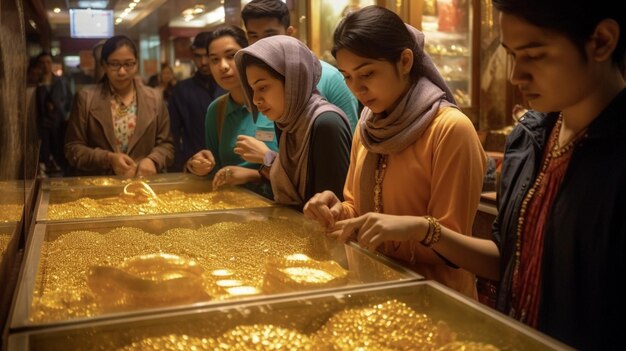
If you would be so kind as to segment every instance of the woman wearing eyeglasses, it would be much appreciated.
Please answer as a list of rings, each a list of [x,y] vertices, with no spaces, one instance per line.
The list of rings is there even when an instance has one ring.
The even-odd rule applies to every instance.
[[[71,113],[65,143],[65,155],[76,174],[89,175],[114,174],[129,177],[136,177],[154,174],[164,169],[173,159],[174,150],[170,130],[168,111],[162,97],[155,90],[144,86],[140,79],[136,78],[138,57],[136,45],[127,36],[113,36],[105,42],[102,49],[101,62],[105,75],[95,87],[84,89],[77,94]]]

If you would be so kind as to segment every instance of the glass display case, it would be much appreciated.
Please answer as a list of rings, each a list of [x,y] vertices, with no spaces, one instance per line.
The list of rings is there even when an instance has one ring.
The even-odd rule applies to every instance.
[[[439,71],[452,91],[459,107],[472,107],[472,42],[470,21],[471,15],[470,0],[425,0],[424,5],[424,10],[421,24],[421,28],[425,36],[425,51],[430,55]]]
[[[7,269],[8,263],[5,264],[3,260],[8,249],[10,241],[16,236],[19,225],[22,220],[24,209],[24,181],[4,181],[0,183],[0,193],[3,195],[0,198],[0,278],[4,278],[4,273]],[[0,279],[0,282],[4,281]]]
[[[214,350],[218,349],[259,350],[291,349],[296,350],[530,350],[568,350],[567,346],[503,315],[487,308],[437,283],[424,281],[354,289],[349,291],[316,293],[302,296],[216,307],[115,321],[108,321],[15,334],[9,337],[9,350],[82,350],[86,345],[95,350],[125,350],[148,349],[171,350]]]
[[[213,192],[211,180],[181,173],[172,173],[136,180],[117,177],[92,177],[49,179],[43,183],[39,195],[36,216],[37,222],[87,219],[128,216],[199,212],[240,208],[253,208],[273,206],[273,202],[243,187],[227,186]]]
[[[308,220],[299,212],[281,206],[246,210],[234,210],[191,215],[134,217],[125,219],[76,222],[53,222],[37,224],[27,246],[24,269],[20,278],[11,324],[12,328],[37,327],[113,317],[119,318],[136,312],[149,313],[170,308],[192,308],[202,304],[213,304],[242,299],[255,299],[284,294],[298,294],[309,290],[341,289],[364,284],[374,285],[397,281],[422,279],[419,275],[402,267],[383,257],[366,252],[354,244],[346,245],[326,237],[318,224]]]
[[[479,0],[340,0],[315,0],[310,2],[308,13],[309,27],[307,28],[309,45],[319,58],[330,63],[335,62],[331,54],[332,36],[339,21],[349,12],[371,5],[383,6],[395,12],[407,23],[421,30],[425,36],[425,50],[432,58],[434,63],[453,92],[456,102],[477,126],[479,119],[479,85],[480,54],[479,50],[480,30],[475,19],[480,18],[480,13],[475,14],[480,7]]]

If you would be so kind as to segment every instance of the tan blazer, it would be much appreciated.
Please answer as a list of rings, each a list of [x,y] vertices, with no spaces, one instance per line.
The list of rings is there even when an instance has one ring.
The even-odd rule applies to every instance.
[[[110,103],[111,97],[110,91],[107,85],[97,84],[96,86],[85,88],[76,94],[71,112],[65,140],[65,155],[68,161],[78,174],[100,175],[113,173],[107,157],[107,152],[119,152],[115,147],[115,137]],[[170,129],[170,124],[168,111],[163,100],[156,91],[143,85],[140,80],[136,78],[135,83],[137,94],[137,121],[135,130],[129,142],[128,155],[137,162],[146,157],[154,161],[158,171],[163,171],[165,167],[173,161],[174,149]]]

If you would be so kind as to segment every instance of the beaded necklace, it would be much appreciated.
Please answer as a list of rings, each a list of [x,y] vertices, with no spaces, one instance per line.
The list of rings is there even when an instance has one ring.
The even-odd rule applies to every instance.
[[[379,213],[383,213],[382,187],[382,183],[386,172],[388,157],[388,155],[383,155],[379,155],[378,164],[375,174],[374,199],[374,212]],[[395,252],[400,248],[401,242],[391,241],[391,247]]]
[[[533,185],[525,196],[521,204],[516,231],[517,231],[515,254],[515,262],[512,281],[514,285],[520,274],[521,245],[521,241],[528,206],[543,181],[547,170],[552,160],[559,158],[571,150],[582,138],[586,131],[586,127],[580,131],[563,147],[559,147],[558,141],[563,120],[562,114],[560,114],[554,127],[554,130],[548,143],[549,150],[546,155],[539,173]],[[518,311],[522,313],[511,310],[511,314],[514,318],[516,313],[523,319],[527,311]],[[517,291],[513,288],[512,293],[513,301],[517,301]]]
[[[383,209],[382,196],[382,182],[386,171],[388,155],[379,155],[378,164],[375,174],[374,199],[374,211],[377,213],[382,213]]]

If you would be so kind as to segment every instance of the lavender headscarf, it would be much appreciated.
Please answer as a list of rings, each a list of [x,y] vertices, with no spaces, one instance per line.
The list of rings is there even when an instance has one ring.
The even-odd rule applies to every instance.
[[[247,105],[250,111],[256,116],[258,109],[252,102],[253,93],[248,81],[243,61],[244,55],[250,55],[259,59],[285,77],[285,112],[275,123],[282,131],[281,137],[279,141],[279,153],[270,170],[270,178],[274,194],[274,200],[282,204],[299,205],[304,202],[307,182],[310,136],[315,119],[322,113],[330,111],[337,113],[344,119],[345,123],[349,125],[348,119],[342,110],[324,100],[317,90],[316,86],[321,76],[321,64],[308,47],[296,39],[288,36],[280,35],[262,39],[247,48],[239,50],[235,56],[235,60]]]
[[[375,185],[374,177],[380,155],[392,154],[403,150],[418,140],[433,120],[441,107],[448,106],[456,107],[454,97],[447,85],[430,58],[423,50],[424,46],[424,34],[410,25],[405,25],[416,41],[416,47],[412,49],[416,58],[414,64],[421,63],[421,75],[416,83],[411,86],[409,90],[392,112],[388,114],[384,113],[374,114],[367,106],[362,112],[359,126],[363,145],[369,151],[365,159],[361,174],[359,206],[361,213],[371,212],[374,208],[374,195],[372,190]]]

